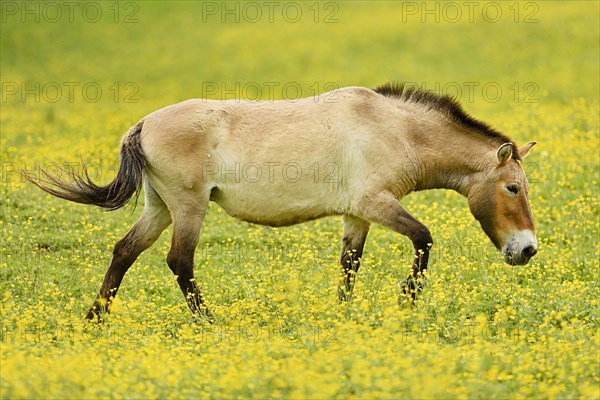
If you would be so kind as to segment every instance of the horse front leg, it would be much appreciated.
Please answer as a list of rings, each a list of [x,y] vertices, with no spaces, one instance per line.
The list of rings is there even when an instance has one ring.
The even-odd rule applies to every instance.
[[[410,294],[413,301],[416,299],[417,293],[421,291],[423,286],[421,282],[428,265],[429,255],[433,242],[429,229],[409,213],[400,204],[390,193],[383,192],[373,196],[365,196],[361,201],[358,208],[360,217],[369,221],[380,224],[401,234],[408,237],[412,241],[415,251],[415,255],[412,267],[412,273],[404,283],[402,289],[404,294]],[[401,295],[399,301],[403,300]]]
[[[340,301],[348,301],[351,299],[354,285],[356,280],[356,275],[359,268],[366,238],[370,227],[370,223],[362,219],[347,215],[344,215],[344,227],[342,239],[342,248],[340,257],[341,271],[341,280],[338,289],[338,297]]]
[[[429,254],[433,243],[429,229],[417,221],[424,228],[418,234],[411,238],[415,249],[414,259],[412,269],[412,274],[402,283],[402,290],[404,295],[410,295],[413,302],[416,300],[417,293],[421,292],[423,288],[424,273],[428,266]],[[398,300],[399,304],[403,301],[403,296],[401,295]]]

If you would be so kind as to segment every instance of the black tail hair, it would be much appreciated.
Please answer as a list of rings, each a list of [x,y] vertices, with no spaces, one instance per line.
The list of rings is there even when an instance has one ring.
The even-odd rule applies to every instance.
[[[104,186],[98,186],[91,181],[86,167],[84,166],[82,176],[72,170],[68,171],[64,170],[60,171],[69,176],[72,182],[65,181],[53,175],[42,169],[39,177],[35,177],[23,172],[24,177],[43,190],[57,197],[78,203],[95,205],[110,210],[116,210],[126,205],[135,194],[137,200],[141,190],[143,174],[147,161],[141,147],[141,135],[143,120],[128,130],[122,141],[120,151],[120,163],[117,175],[112,182]]]

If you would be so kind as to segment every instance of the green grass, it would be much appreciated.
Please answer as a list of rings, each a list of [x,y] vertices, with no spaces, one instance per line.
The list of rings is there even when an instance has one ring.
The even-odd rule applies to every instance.
[[[2,97],[0,120],[2,169],[0,294],[2,318],[0,396],[4,398],[300,397],[539,398],[599,398],[598,281],[599,84],[598,2],[518,2],[519,16],[516,23],[513,2],[499,2],[503,16],[496,24],[485,21],[479,4],[470,23],[466,7],[458,23],[435,22],[433,16],[409,15],[406,2],[358,2],[318,3],[320,22],[314,23],[313,2],[299,3],[304,16],[296,23],[287,22],[279,12],[254,23],[203,15],[202,2],[120,2],[119,22],[134,10],[135,23],[114,22],[113,2],[101,3],[102,19],[94,24],[85,21],[77,4],[73,22],[20,21],[21,16],[3,13],[0,33]],[[170,228],[136,263],[127,274],[108,323],[101,328],[87,326],[82,319],[102,281],[114,244],[136,220],[143,205],[109,213],[55,199],[22,181],[18,172],[68,162],[78,168],[85,159],[102,183],[112,179],[117,165],[119,139],[129,126],[154,109],[185,99],[206,95],[208,84],[222,88],[210,98],[255,97],[257,86],[263,99],[285,98],[284,85],[295,85],[305,97],[335,86],[361,85],[372,87],[389,80],[416,82],[432,89],[463,90],[460,99],[469,112],[493,124],[517,142],[538,141],[526,163],[540,252],[527,267],[507,267],[470,214],[465,199],[449,191],[431,191],[409,195],[402,203],[433,232],[434,244],[427,289],[416,308],[397,307],[398,281],[407,275],[412,255],[409,240],[378,226],[371,228],[353,302],[339,306],[335,294],[342,220],[330,218],[281,229],[254,226],[232,219],[214,204],[210,207],[196,254],[197,278],[220,324],[212,327],[193,323],[165,259],[169,248]],[[86,85],[102,88],[97,102],[86,101],[81,89]],[[502,89],[497,101],[481,92],[483,87]],[[57,102],[52,102],[55,83],[64,91]],[[537,22],[524,23],[525,16],[534,11]],[[43,92],[23,95],[23,85]],[[323,23],[332,10],[337,23]],[[67,84],[75,87],[71,102]]]

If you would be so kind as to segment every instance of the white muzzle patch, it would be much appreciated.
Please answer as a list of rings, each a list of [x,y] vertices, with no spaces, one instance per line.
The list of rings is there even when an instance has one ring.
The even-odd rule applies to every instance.
[[[511,265],[524,265],[537,253],[538,247],[538,243],[534,232],[530,230],[522,230],[511,233],[508,237],[502,249],[502,253],[504,257],[505,262]]]

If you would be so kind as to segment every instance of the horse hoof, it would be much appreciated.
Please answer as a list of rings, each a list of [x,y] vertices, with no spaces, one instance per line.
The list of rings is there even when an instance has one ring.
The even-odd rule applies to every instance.
[[[410,277],[405,281],[403,282],[402,287],[402,293],[398,299],[398,304],[401,305],[407,301],[411,301],[414,304],[417,299],[418,294],[422,292],[424,287],[422,283]]]

